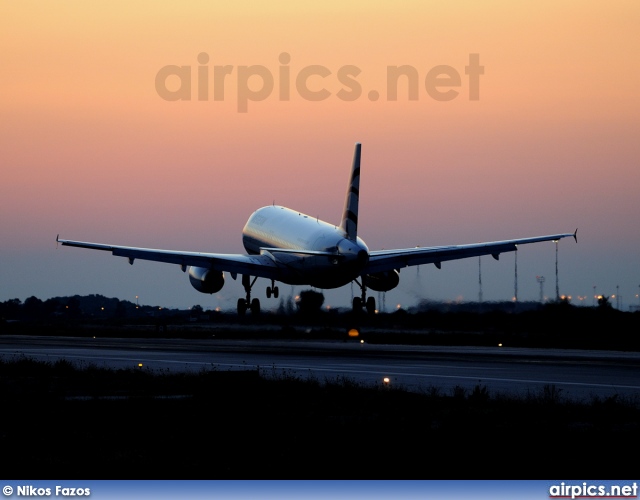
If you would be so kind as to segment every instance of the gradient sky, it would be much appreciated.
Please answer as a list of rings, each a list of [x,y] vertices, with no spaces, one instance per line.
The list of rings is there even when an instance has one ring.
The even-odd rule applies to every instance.
[[[457,244],[578,231],[578,245],[568,238],[559,242],[559,291],[591,306],[594,293],[619,294],[622,308],[640,303],[640,195],[640,65],[640,4],[636,1],[588,1],[316,2],[80,1],[52,2],[0,2],[0,231],[1,235],[0,301],[95,293],[164,307],[234,307],[242,287],[231,279],[215,297],[196,292],[176,265],[137,261],[134,266],[107,253],[56,246],[54,237],[116,244],[180,250],[242,253],[241,230],[252,210],[275,202],[332,222],[339,222],[355,141],[363,143],[359,233],[371,249]],[[386,309],[420,300],[478,300],[479,262],[478,258],[402,270],[400,286],[385,295]],[[539,300],[538,275],[545,275],[544,296],[555,297],[555,246],[552,242],[523,246],[518,252],[518,300]],[[514,293],[514,253],[481,259],[483,300],[510,300]],[[274,77],[274,90],[262,101],[248,102],[247,112],[238,112],[239,67],[261,65]],[[191,100],[166,101],[156,92],[156,75],[166,65],[191,66]],[[448,101],[433,99],[424,87],[429,69],[445,64],[462,75],[457,97]],[[400,82],[397,102],[386,95],[386,67],[409,65],[419,74],[418,100],[409,100],[406,83]],[[312,64],[328,68],[330,76],[309,78],[310,90],[328,89],[330,96],[322,101],[305,100],[295,88],[296,75]],[[356,65],[362,95],[351,102],[340,99],[339,69]],[[479,100],[470,99],[470,82],[464,68],[475,53],[485,70],[479,81]],[[234,67],[225,81],[224,100],[213,100],[215,65]],[[349,306],[351,288],[325,293],[327,305]],[[209,70],[208,100],[198,100],[198,67]],[[281,65],[289,69],[290,99],[280,98]],[[266,310],[278,304],[263,297],[267,280],[258,280],[254,293]],[[179,89],[177,75],[166,79],[167,90]],[[301,289],[280,285],[283,296],[294,295]],[[256,91],[262,82],[256,76],[248,85]],[[201,52],[210,56],[207,65],[197,62]],[[290,54],[287,65],[278,61],[282,53]],[[372,89],[379,93],[379,100],[369,99]]]

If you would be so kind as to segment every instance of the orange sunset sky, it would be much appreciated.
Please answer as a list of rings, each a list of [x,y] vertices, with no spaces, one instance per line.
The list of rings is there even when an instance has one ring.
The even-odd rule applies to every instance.
[[[363,143],[359,233],[371,249],[470,243],[578,231],[578,245],[568,238],[559,242],[559,289],[576,304],[593,305],[593,293],[618,294],[624,308],[640,304],[640,140],[640,4],[636,1],[399,1],[250,2],[78,1],[57,2],[0,2],[0,233],[2,237],[0,301],[94,293],[168,307],[234,307],[243,289],[231,279],[215,297],[197,293],[177,266],[150,262],[129,263],[104,252],[56,247],[55,238],[179,250],[242,253],[241,229],[254,209],[275,202],[334,223],[339,220],[355,141]],[[400,287],[386,294],[386,308],[423,300],[478,300],[478,258],[468,260],[402,270]],[[518,253],[518,299],[539,300],[538,274],[546,276],[544,294],[555,299],[555,245],[551,242],[524,246]],[[514,253],[481,259],[484,300],[510,300],[514,293]],[[460,76],[459,85],[436,87],[437,92],[455,91],[451,100],[435,99],[427,89],[431,70],[440,66]],[[412,99],[407,77],[399,80],[397,101],[388,97],[388,67],[408,66],[417,76]],[[173,74],[161,81],[168,93],[192,99],[167,100],[158,94],[158,73],[168,66],[185,67],[191,83]],[[325,68],[326,76],[314,74],[304,81],[309,92],[326,91],[323,100],[309,100],[296,84],[309,66]],[[349,306],[350,288],[325,293],[327,305]],[[465,69],[476,54],[482,70],[475,89]],[[258,66],[274,79],[271,92],[258,73],[244,82],[241,75]],[[230,66],[223,88],[216,86],[215,66]],[[358,68],[347,87],[339,74],[344,67]],[[278,304],[263,297],[265,281],[256,288],[265,310]],[[284,285],[284,296],[299,292]]]

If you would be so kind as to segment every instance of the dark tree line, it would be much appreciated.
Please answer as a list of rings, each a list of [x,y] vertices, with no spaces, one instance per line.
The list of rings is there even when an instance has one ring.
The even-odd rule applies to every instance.
[[[94,294],[88,296],[56,297],[44,301],[34,296],[29,297],[23,302],[17,298],[11,299],[0,303],[0,318],[4,321],[35,321],[53,318],[123,318],[144,315],[158,314],[163,308],[155,306],[140,306],[131,302]]]

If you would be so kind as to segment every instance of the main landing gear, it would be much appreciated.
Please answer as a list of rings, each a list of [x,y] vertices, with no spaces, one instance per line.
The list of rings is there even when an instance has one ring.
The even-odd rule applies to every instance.
[[[353,312],[357,313],[362,311],[363,306],[369,314],[375,314],[376,310],[375,297],[366,297],[366,287],[363,283],[362,285],[358,280],[354,280],[356,284],[360,287],[361,291],[361,297],[354,297],[352,302]]]
[[[254,277],[252,281],[250,275],[242,275],[242,284],[246,293],[246,299],[239,298],[237,302],[237,311],[240,316],[244,316],[248,308],[251,311],[252,315],[258,315],[260,312],[260,302],[258,298],[251,299],[251,289],[258,277]],[[271,285],[266,288],[266,292],[267,298],[273,297],[278,299],[279,293],[279,288],[275,285],[275,281],[271,279]]]
[[[251,296],[251,289],[258,277],[254,277],[251,281],[251,276],[247,275],[242,275],[242,282],[244,289],[246,293],[246,299],[239,298],[237,302],[237,310],[238,314],[242,316],[246,313],[247,309],[250,309],[251,313],[255,315],[259,314],[260,310],[260,304],[259,299],[255,298],[252,301]]]

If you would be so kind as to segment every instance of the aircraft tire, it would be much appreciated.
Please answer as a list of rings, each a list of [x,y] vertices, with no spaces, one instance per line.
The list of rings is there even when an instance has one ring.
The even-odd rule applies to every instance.
[[[258,315],[260,312],[260,303],[259,299],[255,298],[251,301],[251,307],[250,305],[251,313],[254,315]]]
[[[366,308],[368,313],[371,314],[375,314],[376,306],[374,297],[368,297],[366,303]]]
[[[353,300],[352,304],[353,312],[357,313],[362,311],[362,301],[360,297],[354,297]]]
[[[277,299],[279,295],[279,289],[276,285],[273,290],[273,297]]]
[[[246,302],[245,299],[239,298],[237,302],[237,309],[238,315],[243,316],[245,315],[247,308]]]

